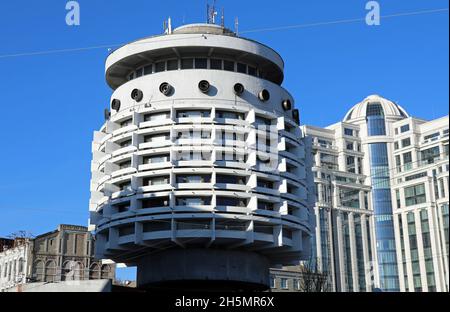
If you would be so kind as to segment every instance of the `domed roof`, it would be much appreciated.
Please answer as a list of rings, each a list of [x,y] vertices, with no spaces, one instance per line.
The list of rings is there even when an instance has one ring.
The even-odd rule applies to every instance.
[[[409,116],[407,112],[403,108],[397,104],[378,95],[371,95],[365,99],[351,108],[344,117],[344,121],[348,121],[356,119],[364,118],[364,119],[368,116],[375,114],[380,114],[384,116],[396,117],[399,119],[408,118]]]

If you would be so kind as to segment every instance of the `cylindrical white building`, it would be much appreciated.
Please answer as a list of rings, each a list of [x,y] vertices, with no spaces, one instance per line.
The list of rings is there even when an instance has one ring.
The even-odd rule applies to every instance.
[[[106,81],[113,90],[110,112],[106,111],[107,122],[94,134],[90,212],[90,223],[95,227],[97,256],[138,267],[138,285],[142,287],[183,285],[235,289],[263,289],[269,287],[269,266],[296,263],[310,255],[312,180],[304,164],[310,162],[299,126],[298,110],[294,109],[292,96],[282,87],[284,62],[273,49],[254,41],[241,38],[225,28],[210,24],[193,24],[178,28],[169,34],[142,39],[123,46],[109,55],[106,62]]]

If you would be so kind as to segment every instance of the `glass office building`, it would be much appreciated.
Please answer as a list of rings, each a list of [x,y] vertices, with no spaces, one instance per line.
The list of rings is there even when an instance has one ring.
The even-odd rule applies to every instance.
[[[304,125],[303,130],[313,143],[314,162],[313,169],[316,187],[316,201],[315,208],[316,218],[315,243],[317,260],[322,270],[328,277],[335,291],[373,291],[378,288],[384,291],[448,291],[449,271],[448,243],[449,223],[448,203],[449,169],[449,135],[448,116],[429,121],[410,117],[402,107],[380,96],[371,95],[350,109],[342,121],[324,128]]]

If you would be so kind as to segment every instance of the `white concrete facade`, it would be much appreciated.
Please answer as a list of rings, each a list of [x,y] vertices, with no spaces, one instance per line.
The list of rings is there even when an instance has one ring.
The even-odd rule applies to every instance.
[[[0,252],[0,292],[6,291],[13,288],[18,285],[26,282],[27,271],[28,263],[28,255],[29,245],[28,241],[24,241],[24,242],[12,248]]]
[[[361,141],[359,137],[359,128],[347,123],[339,123],[327,129],[308,126],[303,127],[305,134],[313,140],[314,163],[313,168],[316,190],[315,216],[316,220],[315,239],[315,254],[320,271],[327,273],[330,284],[329,289],[337,291],[371,291],[373,287],[371,272],[373,271],[373,245],[374,239],[372,231],[373,213],[370,198],[370,186],[365,183],[366,176],[362,173],[361,165],[364,155],[361,151]],[[351,129],[355,132],[350,136],[343,136],[344,129]],[[355,163],[347,165],[346,160],[347,156],[355,157]],[[353,142],[353,149],[347,149],[346,142]]]
[[[394,156],[396,160],[396,169],[393,174],[392,197],[395,201],[394,220],[396,224],[396,244],[399,266],[401,291],[449,291],[448,248],[449,232],[448,228],[449,220],[449,120],[447,116],[429,122],[414,118],[405,119],[394,124]]]
[[[283,60],[275,51],[257,42],[237,37],[223,28],[212,25],[189,25],[176,30],[172,34],[144,39],[119,48],[109,56],[106,62],[106,79],[114,91],[111,98],[113,103],[110,117],[99,131],[94,133],[90,211],[90,221],[97,234],[97,256],[134,265],[141,258],[156,251],[155,247],[189,249],[193,242],[203,248],[250,251],[263,257],[273,264],[292,264],[308,257],[313,216],[311,205],[312,178],[305,168],[310,159],[308,149],[299,126],[298,111],[294,109],[294,99],[281,85],[283,78]],[[198,90],[200,81],[208,81],[210,88],[206,91]],[[135,89],[143,93],[133,100],[130,95]],[[168,93],[162,92],[163,83],[170,85]],[[246,89],[236,93],[237,84]]]
[[[315,163],[314,167],[317,198],[315,207],[317,227],[315,233],[316,256],[324,271],[328,271],[333,287],[338,291],[369,291],[378,288],[388,291],[448,291],[448,155],[448,116],[431,121],[426,121],[410,117],[402,107],[379,96],[373,95],[353,107],[345,116],[344,121],[325,128],[305,126],[302,130],[314,141]],[[345,195],[352,194],[359,198],[358,209],[349,209],[342,201],[356,203],[346,196],[341,196],[344,187]],[[381,122],[369,122],[372,112],[381,109]],[[384,201],[372,191],[385,189]],[[385,253],[381,255],[376,246],[383,246]],[[384,235],[390,236],[387,240],[376,238]],[[360,225],[355,229],[355,216]],[[357,241],[362,247],[358,252]],[[357,238],[357,233],[361,233],[361,239]],[[378,163],[381,158],[386,163]],[[383,148],[385,155],[379,153]],[[351,180],[346,181],[341,176]]]

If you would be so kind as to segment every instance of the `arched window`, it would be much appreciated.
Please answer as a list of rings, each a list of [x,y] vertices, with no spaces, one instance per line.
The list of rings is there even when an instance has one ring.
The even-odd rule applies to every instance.
[[[34,263],[32,271],[32,276],[35,281],[42,282],[44,281],[44,265],[43,261],[39,260]]]
[[[8,265],[8,281],[11,281],[11,276],[13,268],[12,267],[12,261],[10,261]]]
[[[20,274],[24,273],[24,260],[23,258],[19,258],[18,267],[18,273]]]
[[[69,280],[73,280],[73,273],[74,273],[72,269],[72,261],[67,261],[65,262],[64,262],[63,266],[61,279],[64,281]]]
[[[63,281],[76,280],[81,280],[83,276],[83,267],[82,263],[75,261],[71,260],[67,260],[69,261],[64,262],[62,269],[62,274],[61,278]]]
[[[17,274],[17,260],[15,259],[13,263],[13,265],[12,278],[15,279],[15,277]]]
[[[55,261],[51,260],[50,260],[46,263],[45,270],[45,282],[54,282],[56,277],[56,265]]]
[[[89,274],[89,279],[100,279],[100,267],[97,263],[93,263],[91,266]]]
[[[104,279],[109,279],[110,277],[111,269],[109,265],[103,265],[102,267],[101,274],[101,278]]]
[[[383,116],[384,118],[384,111],[382,106],[381,103],[376,102],[374,103],[369,103],[367,106],[366,112],[366,116]]]
[[[80,262],[75,262],[75,265],[73,269],[74,271],[74,280],[83,280],[84,278],[84,265]]]

